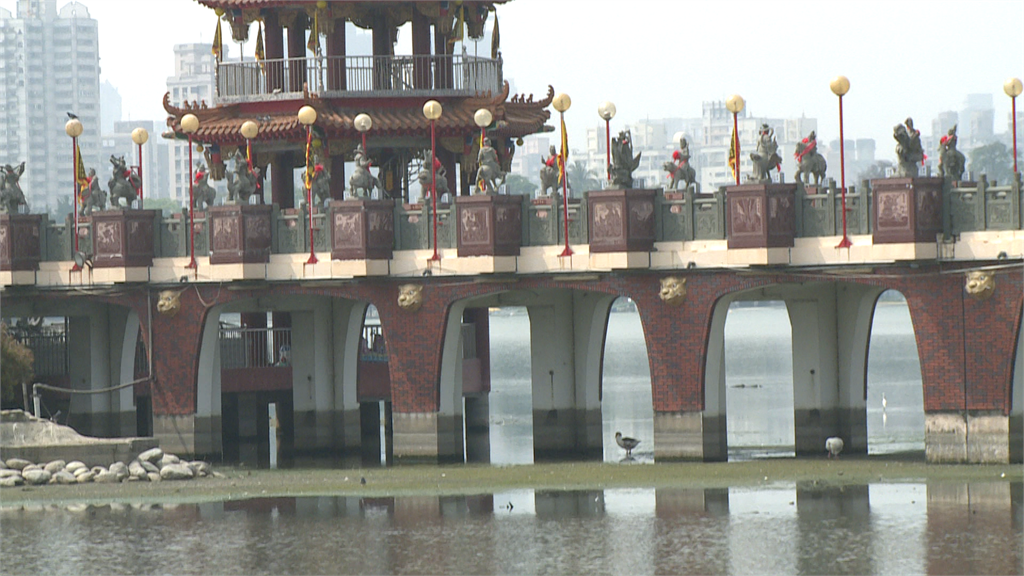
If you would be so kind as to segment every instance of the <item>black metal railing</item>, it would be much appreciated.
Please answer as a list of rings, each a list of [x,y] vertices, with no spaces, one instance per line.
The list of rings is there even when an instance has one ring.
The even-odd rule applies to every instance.
[[[266,59],[260,61],[220,62],[217,68],[217,96],[220,101],[244,101],[279,97],[290,99],[302,94],[304,89],[334,97],[403,95],[462,96],[488,92],[497,93],[503,88],[502,59],[481,58],[465,55],[403,55],[399,56],[338,56]]]

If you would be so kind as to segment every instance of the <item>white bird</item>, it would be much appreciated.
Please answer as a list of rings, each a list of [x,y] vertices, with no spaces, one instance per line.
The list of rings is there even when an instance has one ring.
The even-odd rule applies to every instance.
[[[626,457],[631,458],[631,452],[641,441],[630,437],[624,437],[621,432],[616,432],[615,439],[617,444],[626,451]]]
[[[843,440],[838,437],[829,437],[825,443],[825,447],[828,453],[829,458],[834,457],[838,458],[839,453],[843,450],[844,444]]]
[[[885,412],[885,411],[887,407],[887,401],[884,391],[882,394],[881,404],[882,403],[883,412]]]

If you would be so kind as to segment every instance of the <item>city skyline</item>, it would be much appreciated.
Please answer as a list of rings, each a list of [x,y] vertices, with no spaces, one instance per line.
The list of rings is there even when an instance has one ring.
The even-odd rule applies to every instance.
[[[819,140],[838,139],[838,105],[827,84],[838,73],[850,78],[851,90],[844,98],[844,127],[846,139],[873,138],[878,144],[878,159],[892,159],[892,126],[910,115],[925,135],[930,135],[932,120],[945,111],[963,111],[969,94],[992,94],[995,135],[1006,133],[1011,100],[1001,90],[1006,78],[1024,76],[1024,37],[1018,24],[1024,20],[1024,2],[980,1],[969,4],[941,1],[866,2],[855,10],[824,3],[786,1],[769,4],[741,3],[727,10],[708,2],[635,2],[625,11],[622,3],[591,1],[585,14],[569,2],[518,0],[498,6],[505,75],[520,93],[543,95],[549,85],[572,96],[573,104],[566,116],[571,148],[583,148],[586,129],[602,124],[596,106],[608,99],[619,109],[612,130],[646,119],[700,117],[702,103],[723,100],[735,92],[747,100],[747,112],[754,116],[817,119]],[[216,21],[213,11],[192,0],[161,0],[142,4],[120,0],[91,0],[82,2],[99,23],[101,79],[116,86],[122,98],[122,119],[165,119],[160,102],[173,71],[173,45],[211,41]],[[227,41],[231,60],[252,58],[254,33],[246,46]],[[838,36],[827,24],[841,17],[848,43],[827,41]],[[466,41],[467,52],[489,53],[490,43]],[[396,53],[408,53],[411,34],[400,33]],[[139,16],[160,21],[161,25],[139,28]],[[0,0],[0,7],[16,12],[17,0]],[[932,30],[952,34],[952,40],[932,34]],[[140,49],[140,37],[148,41],[149,49]],[[989,41],[973,41],[980,34]]]

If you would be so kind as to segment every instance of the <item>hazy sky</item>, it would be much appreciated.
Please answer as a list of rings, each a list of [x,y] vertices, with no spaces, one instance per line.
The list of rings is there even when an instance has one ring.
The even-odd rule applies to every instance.
[[[817,117],[819,139],[826,142],[838,137],[838,102],[827,86],[836,74],[848,76],[852,88],[844,98],[844,126],[846,138],[876,138],[879,158],[892,157],[892,125],[912,115],[925,136],[931,132],[931,120],[941,111],[963,109],[967,93],[993,94],[996,134],[1006,131],[1011,101],[1001,90],[1007,77],[1024,77],[1024,0],[922,1],[899,0],[815,1],[696,1],[516,0],[498,7],[505,74],[521,92],[543,95],[550,84],[573,99],[566,117],[573,147],[581,147],[584,130],[602,123],[595,110],[604,99],[614,102],[618,111],[611,128],[644,118],[699,117],[703,101],[722,100],[734,93],[744,96],[749,113],[759,117]],[[82,0],[99,23],[102,78],[114,84],[123,95],[123,117],[165,119],[160,102],[173,68],[173,44],[211,40],[215,24],[214,12],[192,0]],[[401,33],[398,52],[408,53],[409,32]],[[15,0],[0,0],[0,6],[15,11]],[[238,58],[239,46],[232,44],[230,60]],[[477,46],[481,55],[489,52],[489,43]],[[252,57],[252,45],[244,47],[246,60]]]

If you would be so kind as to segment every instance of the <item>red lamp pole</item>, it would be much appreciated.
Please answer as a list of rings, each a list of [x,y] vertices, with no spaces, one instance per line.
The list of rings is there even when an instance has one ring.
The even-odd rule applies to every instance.
[[[734,160],[735,164],[734,169],[735,180],[737,187],[740,183],[740,145],[738,135],[738,112],[733,112],[734,120],[734,124],[733,141],[735,152]]]
[[[139,192],[139,208],[144,210],[144,192],[143,194],[144,187],[142,151],[142,142],[137,145],[138,149],[138,174],[140,183]]]
[[[72,135],[73,151],[73,166],[72,179],[73,189],[72,206],[74,218],[74,249],[76,256],[79,251],[79,218],[78,195],[77,167],[78,163],[78,156],[77,137]],[[81,271],[81,267],[76,261],[70,271]]]
[[[840,142],[841,180],[841,202],[842,214],[843,236],[836,248],[848,248],[852,246],[852,243],[848,236],[847,229],[847,214],[846,197],[845,174],[845,146],[843,118],[843,106],[842,108],[843,96],[848,92],[850,85],[849,80],[844,76],[837,76],[830,84],[830,89],[839,97],[839,120]]]
[[[568,201],[567,187],[566,166],[566,150],[562,149],[561,152],[562,159],[560,163],[561,178],[563,185],[563,212],[565,248],[559,256],[561,257],[570,256],[574,253],[570,246],[569,234]],[[561,123],[564,132],[564,110],[560,114]],[[563,143],[565,141],[563,134]]]
[[[195,209],[194,202],[193,158],[192,151],[193,145],[191,133],[188,135],[189,147],[189,213],[190,221],[189,232],[190,242],[190,254],[191,258],[188,267],[193,269],[197,276],[197,265],[195,257],[195,246],[194,213]]]
[[[306,190],[307,200],[309,233],[310,253],[310,257],[305,264],[314,264],[318,262],[315,252],[313,226],[313,209],[311,187],[312,182],[309,175],[310,163],[309,151],[311,144],[311,125],[307,125],[307,146],[306,169],[306,174],[304,180]]]
[[[610,117],[606,121],[606,165],[607,179],[610,183],[611,179],[611,173],[610,150]]]
[[[433,254],[429,261],[439,261],[440,257],[438,253],[437,240],[437,226],[438,228],[437,215],[436,186],[436,147],[435,120],[431,118],[431,173],[432,177],[431,188],[432,214],[433,240]]]

